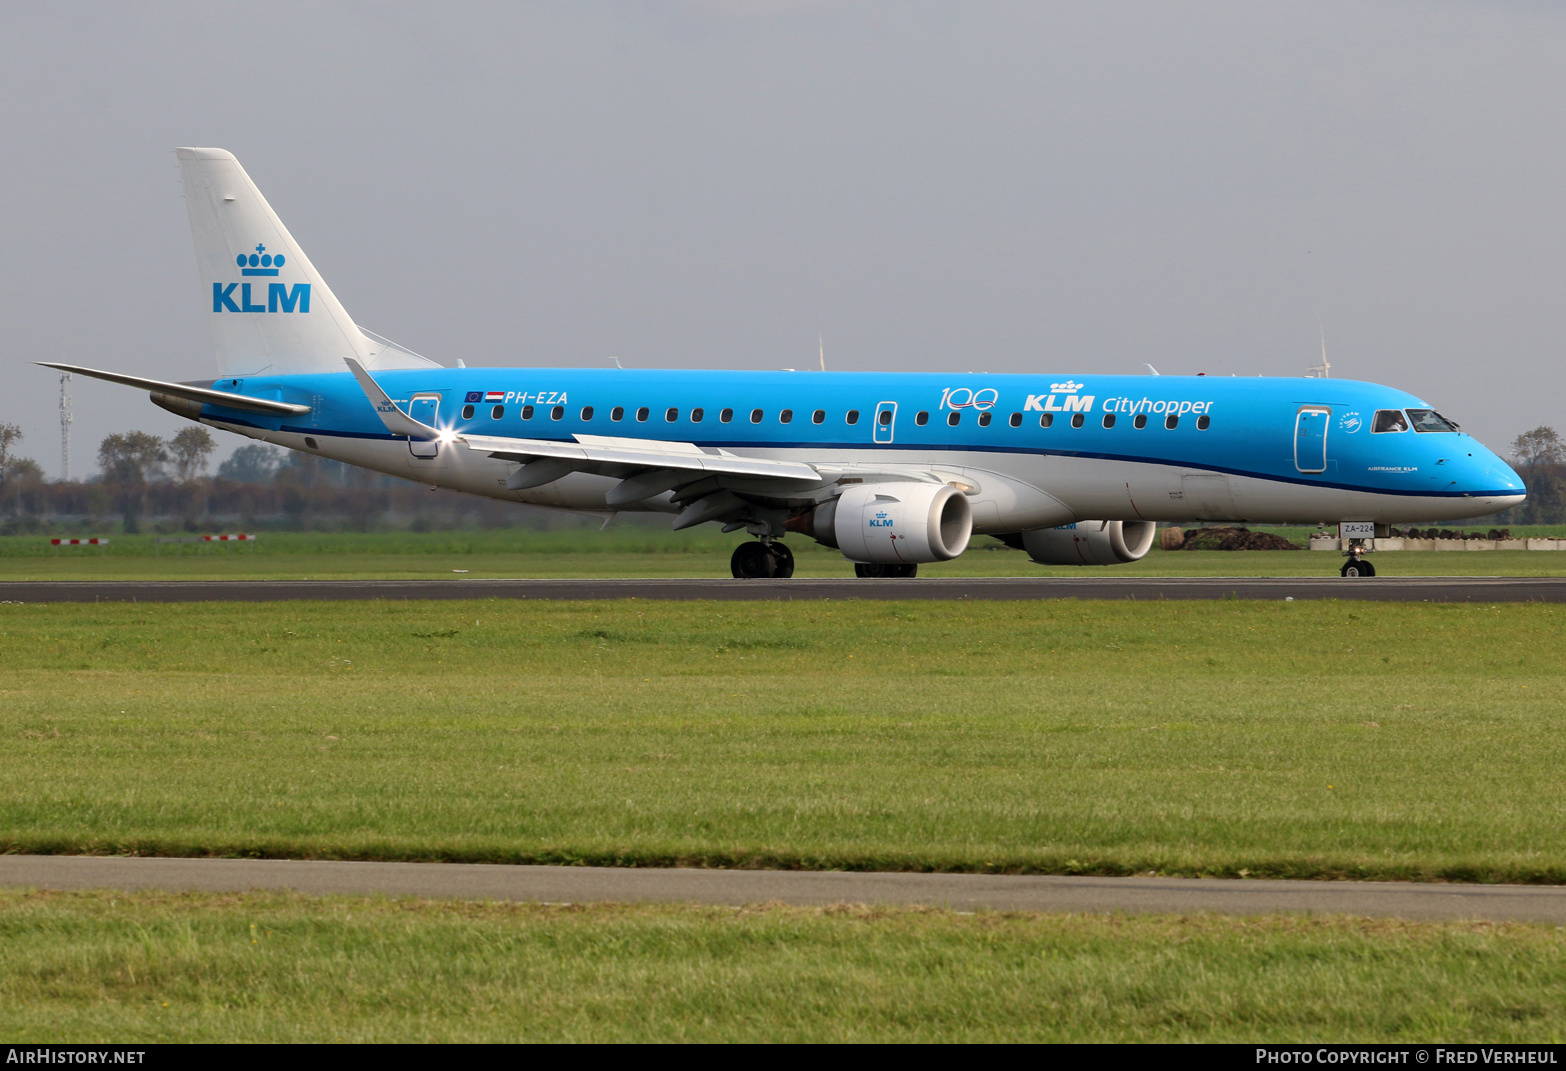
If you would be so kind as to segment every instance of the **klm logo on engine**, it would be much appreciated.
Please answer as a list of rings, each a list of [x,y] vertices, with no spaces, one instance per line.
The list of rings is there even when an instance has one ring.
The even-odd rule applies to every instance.
[[[869,523],[869,527],[890,527],[894,526],[894,522],[885,511],[879,511]]]
[[[310,313],[310,283],[268,283],[265,302],[257,301],[259,284],[213,282],[213,312],[258,313]],[[269,254],[263,244],[258,244],[254,253],[237,255],[236,265],[244,277],[277,277],[287,261],[284,254]]]

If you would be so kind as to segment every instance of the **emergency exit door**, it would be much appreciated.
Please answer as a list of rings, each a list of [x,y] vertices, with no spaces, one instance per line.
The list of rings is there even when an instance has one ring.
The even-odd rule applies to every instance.
[[[1326,470],[1326,440],[1331,411],[1327,406],[1304,406],[1297,412],[1295,432],[1295,462],[1297,470],[1302,473],[1320,473]]]
[[[895,425],[895,418],[898,404],[894,401],[884,401],[878,403],[874,418],[873,429],[873,439],[875,443],[889,444],[894,441]]]

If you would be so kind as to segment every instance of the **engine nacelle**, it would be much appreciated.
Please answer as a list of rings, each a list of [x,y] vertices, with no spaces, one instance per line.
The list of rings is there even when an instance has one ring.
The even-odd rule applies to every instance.
[[[972,530],[972,511],[965,495],[950,485],[916,482],[852,485],[840,496],[816,507],[811,513],[788,526],[841,550],[848,559],[864,563],[924,563],[954,559],[967,548]]]
[[[1059,527],[1021,532],[1022,545],[1034,562],[1046,565],[1112,565],[1138,561],[1147,554],[1154,541],[1156,526],[1152,521],[1085,521]]]

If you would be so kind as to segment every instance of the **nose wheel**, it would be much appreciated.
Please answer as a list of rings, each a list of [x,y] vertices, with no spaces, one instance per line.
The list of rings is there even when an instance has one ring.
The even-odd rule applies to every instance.
[[[1363,557],[1365,550],[1360,544],[1354,543],[1346,554],[1348,559],[1341,568],[1340,575],[1344,578],[1365,578],[1374,577],[1376,573],[1374,566]]]
[[[755,541],[741,544],[734,552],[731,561],[731,572],[735,579],[786,579],[792,577],[794,570],[794,558],[789,548],[780,542],[766,543]]]

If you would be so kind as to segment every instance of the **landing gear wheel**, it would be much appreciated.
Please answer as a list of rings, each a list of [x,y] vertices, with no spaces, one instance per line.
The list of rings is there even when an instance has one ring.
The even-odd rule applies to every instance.
[[[1361,560],[1351,560],[1342,566],[1341,576],[1345,578],[1367,578],[1376,576],[1374,567],[1369,561]]]
[[[781,542],[773,542],[768,546],[775,561],[773,576],[779,579],[787,579],[793,577],[795,564],[793,555],[790,549]]]
[[[855,576],[861,578],[914,578],[917,574],[917,564],[855,563]]]
[[[786,551],[786,567],[773,547],[757,541],[744,543],[737,547],[731,559],[731,572],[735,579],[764,579],[792,575],[793,562],[792,555]]]

